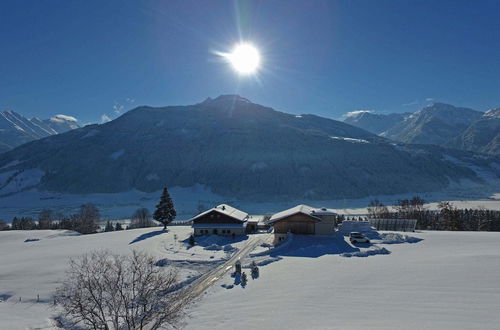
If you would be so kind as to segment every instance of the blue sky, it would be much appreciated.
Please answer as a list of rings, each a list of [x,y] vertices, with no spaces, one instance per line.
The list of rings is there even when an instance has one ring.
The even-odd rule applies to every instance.
[[[406,1],[352,1],[90,1],[52,0],[42,1],[2,0],[0,6],[0,110],[12,109],[25,115],[45,118],[60,113],[75,116],[82,122],[99,122],[103,114],[114,119],[122,111],[141,105],[159,106],[197,103],[208,97],[236,93],[258,103],[291,113],[312,113],[337,119],[345,112],[361,109],[371,109],[382,112],[415,111],[433,100],[483,110],[500,105],[500,1]],[[252,42],[262,51],[263,65],[257,77],[241,77],[214,55],[214,51],[227,51],[241,39]]]

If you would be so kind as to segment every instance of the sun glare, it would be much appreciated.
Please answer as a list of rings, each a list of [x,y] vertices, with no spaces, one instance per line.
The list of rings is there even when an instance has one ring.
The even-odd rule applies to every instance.
[[[249,44],[240,44],[234,47],[232,52],[226,55],[226,57],[236,71],[241,74],[250,74],[254,73],[258,70],[260,63],[260,55],[257,49],[253,46]]]

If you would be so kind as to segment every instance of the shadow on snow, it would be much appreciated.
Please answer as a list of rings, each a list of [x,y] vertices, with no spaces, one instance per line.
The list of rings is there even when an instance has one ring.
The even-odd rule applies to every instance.
[[[168,233],[168,229],[167,231],[161,230],[158,230],[154,231],[142,234],[137,237],[132,241],[128,245],[133,244],[146,239],[159,235],[164,233]]]
[[[323,256],[323,255],[349,253],[360,251],[360,249],[349,244],[342,237],[320,236],[298,235],[294,235],[290,238],[290,242],[284,242],[282,246],[278,246],[268,252],[271,257],[284,257],[284,256],[316,258]]]
[[[424,239],[422,239],[398,233],[377,233],[376,232],[366,235],[373,241],[370,243],[362,243],[350,244],[345,237],[340,235],[332,236],[291,235],[284,243],[260,255],[266,254],[278,261],[282,257],[300,257],[317,258],[326,255],[340,255],[344,257],[366,257],[376,255],[390,254],[391,252],[386,248],[378,245],[389,244],[418,243]]]

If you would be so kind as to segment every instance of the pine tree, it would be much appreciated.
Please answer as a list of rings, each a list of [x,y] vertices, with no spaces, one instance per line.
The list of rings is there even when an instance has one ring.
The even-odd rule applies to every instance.
[[[121,224],[119,223],[121,222],[116,222],[115,229],[113,230],[118,231],[124,230],[123,229],[123,228]]]
[[[155,210],[153,218],[157,221],[163,224],[164,227],[163,230],[166,230],[167,225],[172,222],[176,215],[176,212],[171,198],[167,189],[168,188],[164,188],[160,200],[159,204],[156,205],[156,210]]]

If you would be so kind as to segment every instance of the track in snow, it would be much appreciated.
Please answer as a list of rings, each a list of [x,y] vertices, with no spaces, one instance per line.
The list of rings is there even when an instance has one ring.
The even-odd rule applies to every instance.
[[[191,299],[194,299],[198,297],[232,269],[237,260],[242,260],[248,256],[255,248],[264,243],[270,238],[266,235],[253,235],[250,236],[246,245],[239,250],[229,259],[226,262],[210,271],[197,280],[188,287],[186,288],[187,292]]]

